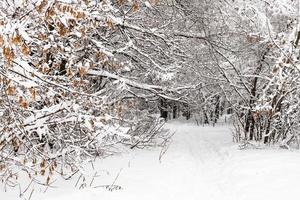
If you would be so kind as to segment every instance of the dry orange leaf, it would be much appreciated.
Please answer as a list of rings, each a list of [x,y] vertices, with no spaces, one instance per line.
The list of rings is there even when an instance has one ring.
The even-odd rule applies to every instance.
[[[0,45],[1,47],[4,43],[4,39],[2,35],[0,35]]]
[[[30,93],[33,100],[36,101],[36,97],[37,93],[35,88],[33,87],[32,86],[29,90]]]
[[[15,55],[12,49],[8,47],[3,47],[3,55],[5,59],[6,59],[9,64],[11,64],[12,61],[15,57]]]
[[[125,0],[118,0],[118,5],[121,6],[125,3]]]
[[[46,181],[46,185],[49,185],[50,181],[50,176],[48,176]]]
[[[28,103],[25,99],[24,101],[24,99],[21,95],[19,98],[19,101],[18,102],[21,108],[27,109],[29,104]]]
[[[40,172],[40,173],[43,177],[45,174],[45,169],[42,169]]]
[[[79,75],[82,77],[87,74],[87,69],[83,67],[79,67],[78,70]]]
[[[134,12],[138,12],[140,10],[140,6],[138,2],[136,1],[134,1],[132,7],[132,8]]]
[[[24,42],[21,47],[21,52],[22,52],[24,56],[28,56],[30,52],[30,49]]]
[[[8,93],[6,94],[11,96],[14,95],[16,90],[14,86],[13,85],[9,85],[7,88],[6,92]]]
[[[58,31],[59,35],[63,37],[64,36],[68,33],[68,31],[67,27],[65,27],[62,23],[58,23]]]
[[[112,21],[113,20],[108,19],[110,20],[107,20],[107,26],[110,28],[108,29],[114,30],[114,25]]]
[[[39,13],[41,13],[43,9],[47,6],[48,2],[48,0],[44,0],[41,2],[42,3],[38,5],[36,9]]]
[[[22,40],[21,35],[20,35],[17,33],[14,37],[13,35],[12,42],[15,46],[16,44],[16,46],[21,44]]]

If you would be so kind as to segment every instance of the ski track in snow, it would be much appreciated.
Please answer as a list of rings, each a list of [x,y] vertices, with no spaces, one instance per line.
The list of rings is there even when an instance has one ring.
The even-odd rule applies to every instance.
[[[92,186],[80,190],[74,187],[77,177],[68,182],[58,180],[54,185],[58,187],[54,189],[49,188],[46,194],[40,189],[35,189],[31,200],[39,199],[48,200],[96,200],[100,199],[109,200],[184,200],[249,200],[299,198],[300,194],[300,152],[272,148],[239,150],[238,145],[233,143],[230,128],[225,125],[219,125],[215,127],[202,126],[196,126],[192,123],[174,121],[167,124],[171,131],[176,131],[171,146],[159,162],[160,149],[144,150],[137,150],[95,162],[95,168],[100,176],[94,180]],[[10,191],[6,193],[0,192],[1,200],[17,200],[16,191]],[[119,190],[109,191],[103,187],[93,188],[100,185],[111,185],[119,173],[119,175],[114,184],[123,187]],[[87,186],[92,179],[87,179]],[[28,194],[24,194],[24,198],[28,198]]]

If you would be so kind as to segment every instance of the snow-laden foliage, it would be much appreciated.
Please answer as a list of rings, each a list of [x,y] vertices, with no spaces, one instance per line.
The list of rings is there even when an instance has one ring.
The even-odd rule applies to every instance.
[[[98,156],[105,156],[112,153],[112,147],[119,143],[127,144],[133,147],[152,145],[157,133],[161,133],[162,122],[146,104],[159,98],[173,99],[181,89],[166,87],[177,72],[179,62],[176,55],[181,52],[162,30],[166,29],[165,22],[155,15],[159,11],[154,9],[158,2],[157,0],[146,1],[74,0],[34,0],[0,1],[0,79],[1,83],[0,96],[0,172],[2,181],[9,182],[17,177],[14,169],[26,171],[30,177],[40,174],[49,176],[45,184],[49,184],[52,174],[57,172],[66,177],[80,169],[81,164]]]
[[[278,143],[287,147],[298,143],[299,127],[298,117],[299,115],[299,55],[299,2],[295,1],[281,1],[277,0],[261,1],[242,1],[237,0],[233,1],[227,1],[220,6],[220,2],[215,2],[214,11],[218,7],[220,12],[214,15],[212,21],[219,19],[224,23],[216,23],[220,30],[216,30],[215,37],[202,37],[201,40],[207,42],[210,54],[209,68],[204,65],[201,68],[206,90],[201,90],[204,99],[200,100],[213,112],[215,107],[220,105],[212,100],[218,96],[226,100],[225,105],[229,106],[235,117],[236,132],[235,139],[238,141],[258,141],[264,143]],[[207,27],[210,31],[214,31],[214,23],[210,23]],[[195,39],[201,38],[195,35],[191,36]]]
[[[257,1],[253,1],[251,5],[246,2],[239,4],[238,10],[242,18],[251,20],[252,33],[247,33],[246,42],[250,44],[255,51],[251,60],[241,63],[250,66],[243,69],[239,68],[240,74],[236,74],[244,86],[240,83],[236,84],[236,90],[239,84],[244,89],[238,89],[244,99],[234,106],[237,112],[237,140],[253,140],[260,141],[264,143],[278,143],[287,147],[298,142],[298,128],[299,104],[296,99],[298,99],[299,71],[299,40],[300,36],[299,31],[299,3],[292,1],[267,1],[263,2]]]
[[[211,2],[201,1],[176,1],[176,7],[179,11],[175,34],[181,38],[181,43],[186,52],[192,59],[188,59],[189,67],[180,76],[184,74],[190,78],[183,81],[195,81],[195,88],[187,93],[188,100],[197,121],[204,123],[215,123],[219,116],[226,113],[234,113],[236,132],[235,137],[236,141],[258,141],[262,143],[278,143],[286,147],[298,143],[299,131],[299,94],[299,42],[300,38],[299,29],[299,2],[291,0],[269,0],[265,1],[255,0],[234,0],[230,1],[215,1]]]
[[[298,1],[288,0],[225,0],[207,1],[199,0],[22,0],[4,1],[0,2],[0,144],[0,168],[2,181],[16,178],[14,169],[26,171],[32,178],[35,174],[50,175],[57,171],[66,177],[80,170],[80,166],[89,160],[99,156],[103,157],[112,154],[118,144],[129,145],[133,148],[154,145],[157,138],[164,140],[166,136],[161,129],[163,122],[159,117],[170,118],[171,114],[175,118],[182,114],[189,120],[192,115],[198,123],[215,124],[223,114],[233,114],[236,141],[257,141],[263,143],[278,143],[286,147],[299,143],[299,78],[300,5]]]

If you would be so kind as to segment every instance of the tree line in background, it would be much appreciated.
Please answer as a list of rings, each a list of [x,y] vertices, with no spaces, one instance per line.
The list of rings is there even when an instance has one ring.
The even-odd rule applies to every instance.
[[[6,184],[14,186],[20,169],[32,179],[41,184],[49,185],[53,174],[60,173],[66,180],[79,171],[81,166],[97,157],[103,157],[113,154],[119,145],[141,148],[167,143],[170,135],[163,127],[164,121],[170,114],[175,118],[184,115],[187,119],[196,118],[200,123],[215,124],[223,114],[231,114],[235,128],[234,139],[238,142],[247,142],[256,141],[267,144],[277,143],[285,147],[298,146],[299,140],[299,62],[300,18],[298,1],[288,0],[251,0],[247,1],[239,0],[212,1],[200,0],[8,0],[0,2],[0,157],[0,179]],[[37,178],[39,174],[47,177],[45,182]]]

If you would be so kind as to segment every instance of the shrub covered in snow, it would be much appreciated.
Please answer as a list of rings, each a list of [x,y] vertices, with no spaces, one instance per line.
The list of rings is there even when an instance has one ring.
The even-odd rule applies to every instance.
[[[138,1],[65,0],[59,1],[53,0],[21,1],[0,1],[0,79],[1,83],[0,94],[0,179],[5,182],[14,182],[18,175],[14,172],[21,170],[26,171],[31,178],[38,174],[50,176],[45,184],[49,183],[52,174],[57,172],[66,177],[78,171],[82,163],[96,157],[109,155],[113,152],[111,148],[120,143],[136,147],[155,144],[156,134],[164,132],[161,130],[163,122],[151,110],[141,106],[145,102],[154,101],[161,96],[172,99],[177,90],[168,90],[163,84],[172,78],[164,80],[160,77],[172,77],[167,74],[176,74],[176,66],[171,64],[176,62],[176,57],[171,54],[177,49],[170,45],[167,36],[153,27],[160,26],[153,17],[152,8],[156,5],[157,1],[142,2]]]

